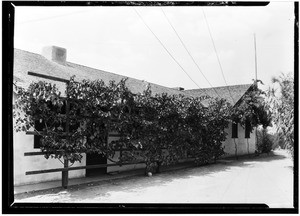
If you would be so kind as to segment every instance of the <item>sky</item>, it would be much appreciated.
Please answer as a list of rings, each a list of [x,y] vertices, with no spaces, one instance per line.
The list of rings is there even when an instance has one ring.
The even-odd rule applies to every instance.
[[[15,18],[14,47],[35,53],[41,53],[42,47],[52,45],[67,48],[67,61],[150,82],[169,87],[181,87],[188,89],[202,88],[252,83],[255,76],[255,62],[254,33],[256,38],[257,62],[258,78],[266,84],[260,88],[266,89],[271,82],[271,77],[294,71],[294,2],[272,2],[268,5],[261,7],[202,7],[198,6],[178,7],[61,7],[32,7],[16,6]],[[199,68],[195,65],[188,53],[193,57]],[[176,30],[180,40],[176,35],[172,27]],[[180,39],[182,40],[187,50],[181,44]],[[166,16],[172,25],[167,22]],[[145,24],[149,25],[149,30]]]

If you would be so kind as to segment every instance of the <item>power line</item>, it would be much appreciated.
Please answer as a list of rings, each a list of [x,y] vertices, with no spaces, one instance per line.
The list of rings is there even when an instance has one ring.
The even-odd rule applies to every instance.
[[[231,98],[234,104],[234,100],[231,94],[230,90],[226,81],[224,73],[222,67],[217,50],[215,45],[214,40],[212,36],[210,28],[204,11],[202,8],[202,10],[206,24],[209,32],[210,38],[211,38],[215,53],[217,57],[218,63],[221,70],[224,81],[226,85]]]
[[[177,64],[182,70],[190,79],[198,88],[200,88],[198,84],[194,81],[186,71],[180,64],[172,55],[169,51],[161,41],[151,29],[147,24],[142,17],[135,8],[133,8],[136,13],[140,18],[144,24],[155,37],[161,45],[170,56]]]
[[[191,58],[194,63],[197,67],[197,68],[205,79],[213,89],[217,95],[221,98],[220,96],[206,77],[193,57],[189,51],[181,38],[177,32],[175,28],[170,21],[162,8],[161,9],[161,10],[169,24],[172,28],[175,33],[183,46],[188,54]]]

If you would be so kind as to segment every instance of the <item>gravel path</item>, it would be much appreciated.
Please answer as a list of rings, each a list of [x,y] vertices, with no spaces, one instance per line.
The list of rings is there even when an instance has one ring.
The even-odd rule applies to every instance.
[[[28,197],[16,197],[16,202],[61,202],[74,203],[78,202],[83,203],[266,203],[269,207],[284,208],[293,208],[293,170],[292,161],[284,151],[275,151],[273,156],[246,158],[238,161],[234,160],[206,166],[187,168],[182,170],[172,171],[154,175],[151,177],[138,176],[106,182],[98,184],[79,187],[58,191],[41,194],[28,195]]]

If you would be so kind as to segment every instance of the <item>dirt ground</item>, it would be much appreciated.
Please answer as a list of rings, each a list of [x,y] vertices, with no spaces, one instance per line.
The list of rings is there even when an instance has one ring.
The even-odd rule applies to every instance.
[[[219,162],[220,163],[199,167],[193,167],[180,170],[172,171],[156,174],[151,177],[139,176],[134,176],[127,178],[72,187],[66,190],[59,189],[29,194],[23,194],[15,196],[16,202],[31,202],[54,203],[58,202],[71,203],[178,203],[263,203],[272,208],[293,208],[293,163],[286,152],[280,150],[269,156],[263,156],[248,158],[244,158],[237,161],[233,159]]]

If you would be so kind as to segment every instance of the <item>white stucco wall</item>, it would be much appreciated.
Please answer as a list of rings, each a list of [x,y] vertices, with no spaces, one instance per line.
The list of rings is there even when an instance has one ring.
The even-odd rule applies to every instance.
[[[13,146],[14,151],[13,153],[14,157],[13,159],[14,165],[13,163],[14,170],[14,185],[21,185],[41,182],[55,180],[60,180],[63,173],[59,172],[30,175],[25,175],[25,172],[30,171],[50,169],[59,168],[63,168],[63,164],[57,159],[46,159],[43,155],[31,156],[24,156],[24,152],[39,152],[39,149],[34,149],[34,135],[26,135],[25,132],[19,132],[13,131]],[[69,178],[85,177],[85,169],[81,170],[69,171]],[[84,153],[81,163],[76,162],[72,167],[79,166],[85,166],[86,162],[86,157]],[[16,96],[14,93],[14,99]]]
[[[29,175],[25,175],[25,172],[30,171],[50,169],[59,168],[63,168],[63,164],[57,159],[50,159],[52,158],[46,159],[43,155],[31,156],[24,156],[24,152],[38,152],[41,150],[33,148],[33,143],[34,135],[27,135],[23,132],[17,132],[19,133],[14,132],[14,177],[14,185],[21,185],[41,182],[55,180],[60,180],[62,175],[61,172],[46,173],[42,174]],[[79,170],[69,171],[69,178],[76,178],[85,176],[85,169]],[[84,153],[81,164],[77,162],[71,167],[80,166],[85,166],[86,162],[86,157]]]
[[[229,156],[235,156],[235,141],[237,145],[237,154],[239,155],[243,155],[248,154],[248,153],[252,154],[255,152],[256,148],[256,142],[255,127],[253,130],[251,134],[250,133],[250,138],[248,139],[245,138],[245,130],[239,123],[238,126],[238,138],[235,139],[231,138],[232,134],[232,125],[230,124],[229,128],[226,129],[227,134],[228,133],[226,141],[223,142],[224,149],[225,153],[224,157]],[[249,153],[248,151],[248,142],[249,144]]]

